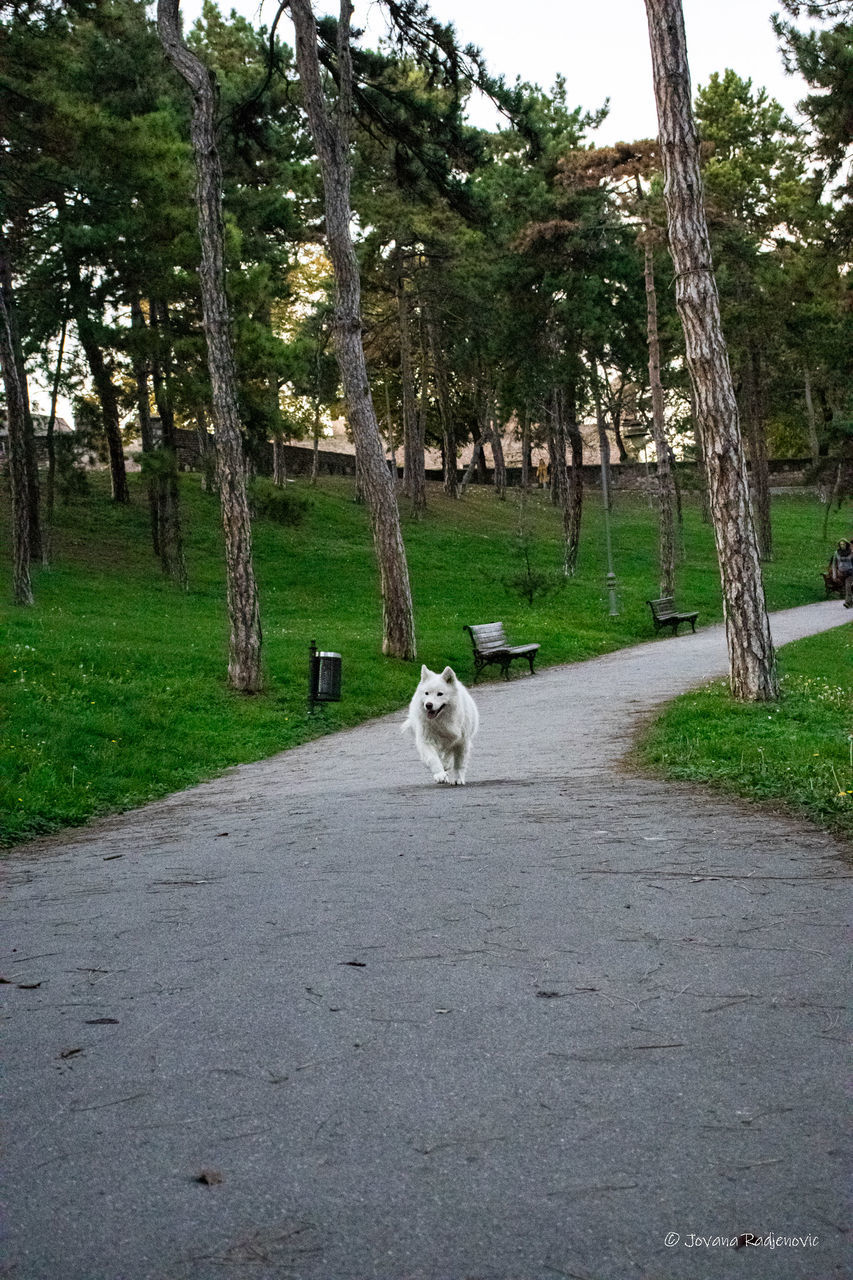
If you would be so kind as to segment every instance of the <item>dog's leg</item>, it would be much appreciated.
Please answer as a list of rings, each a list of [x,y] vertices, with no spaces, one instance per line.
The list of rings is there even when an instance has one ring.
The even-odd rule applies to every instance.
[[[445,765],[438,753],[431,745],[423,741],[418,744],[419,754],[421,759],[433,775],[434,779],[437,783],[446,783],[450,781]]]
[[[454,746],[453,752],[455,775],[455,785],[465,785],[468,764],[471,752],[471,743],[467,741]]]

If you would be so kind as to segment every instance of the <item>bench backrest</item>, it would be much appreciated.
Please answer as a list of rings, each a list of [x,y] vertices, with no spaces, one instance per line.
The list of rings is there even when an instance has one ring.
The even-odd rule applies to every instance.
[[[502,622],[476,625],[465,627],[471,635],[475,649],[482,653],[497,651],[508,647],[508,641],[505,634]]]
[[[665,597],[654,600],[649,600],[648,603],[654,615],[657,616],[674,612],[674,597]]]

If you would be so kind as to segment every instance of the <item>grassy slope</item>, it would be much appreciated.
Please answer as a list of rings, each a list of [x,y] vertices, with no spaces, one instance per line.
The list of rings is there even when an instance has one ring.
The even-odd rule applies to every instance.
[[[774,706],[736,704],[728,695],[727,681],[713,683],[672,701],[643,737],[636,751],[637,762],[666,777],[700,782],[732,794],[778,804],[792,812],[800,813],[853,841],[853,625],[786,646],[779,654],[783,697]]]
[[[217,502],[200,492],[197,477],[182,478],[190,590],[185,596],[163,581],[150,552],[146,512],[138,477],[132,477],[132,507],[116,508],[107,500],[103,476],[98,478],[87,503],[58,509],[53,568],[35,573],[36,607],[28,610],[0,605],[6,643],[0,655],[0,843],[10,843],[168,793],[240,762],[256,759],[333,729],[400,707],[410,695],[419,667],[384,658],[379,654],[380,604],[366,511],[352,501],[351,482],[328,480],[309,497],[309,512],[300,527],[283,527],[261,520],[256,527],[256,564],[260,583],[267,685],[264,695],[246,700],[225,688],[226,618]],[[501,505],[491,491],[474,489],[458,504],[431,490],[429,516],[419,524],[403,517],[417,617],[419,659],[434,667],[450,662],[467,679],[473,666],[464,622],[503,620],[511,636],[542,642],[542,664],[580,659],[651,637],[646,597],[657,594],[655,517],[645,501],[620,496],[613,518],[620,590],[620,617],[608,617],[599,496],[589,494],[579,572],[566,586],[530,606],[502,582],[520,567],[519,528],[527,531],[537,568],[556,571],[561,561],[559,520],[543,492],[533,493],[522,513],[516,493]],[[772,609],[819,599],[819,571],[828,554],[820,533],[822,509],[811,499],[789,498],[776,503],[777,558],[767,569],[767,595]],[[722,616],[711,532],[688,503],[685,534],[687,561],[680,571],[681,597],[700,610],[700,625]],[[343,654],[344,700],[309,719],[305,707],[307,644],[312,639]],[[839,517],[829,528],[830,542],[845,532]],[[9,560],[2,560],[0,574],[9,583]],[[7,501],[1,501],[0,524],[8,520]]]

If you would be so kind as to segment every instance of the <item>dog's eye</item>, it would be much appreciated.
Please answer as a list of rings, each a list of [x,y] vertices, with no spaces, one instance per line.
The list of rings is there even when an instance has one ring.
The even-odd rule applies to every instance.
[[[437,691],[435,697],[440,697],[444,696],[442,691]]]

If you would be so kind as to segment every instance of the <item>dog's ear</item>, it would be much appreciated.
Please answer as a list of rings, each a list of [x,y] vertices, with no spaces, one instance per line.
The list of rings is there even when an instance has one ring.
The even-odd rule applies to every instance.
[[[427,665],[422,665],[420,678],[422,682],[427,679],[432,673],[426,666]]]
[[[456,679],[455,673],[451,667],[447,666],[441,674],[441,679],[447,683],[454,683]]]

